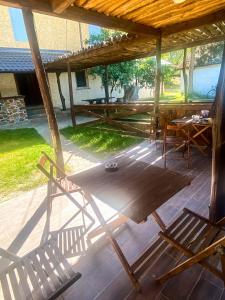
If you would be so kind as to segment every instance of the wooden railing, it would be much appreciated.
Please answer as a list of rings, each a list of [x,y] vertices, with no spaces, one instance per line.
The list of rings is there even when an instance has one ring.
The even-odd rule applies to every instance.
[[[129,103],[123,104],[119,103],[111,104],[103,104],[81,105],[74,105],[73,108],[74,115],[81,113],[95,117],[100,120],[104,122],[108,123],[116,127],[134,134],[149,137],[149,132],[151,132],[153,127],[154,119],[154,102],[146,103],[141,103]],[[160,123],[160,127],[163,128],[165,123],[173,119],[178,118],[185,116],[190,116],[194,114],[199,114],[203,110],[207,110],[211,111],[212,106],[212,102],[194,102],[190,103],[160,103],[159,106]],[[147,113],[148,119],[146,120],[133,120],[131,123],[132,116],[140,113]]]

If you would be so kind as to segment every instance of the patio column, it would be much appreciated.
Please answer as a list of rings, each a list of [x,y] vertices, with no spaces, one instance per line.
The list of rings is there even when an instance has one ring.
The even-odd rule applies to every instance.
[[[212,161],[212,173],[211,190],[210,213],[210,221],[215,222],[225,217],[225,43],[224,45],[223,57],[222,61],[219,79],[218,82],[216,96],[214,105],[215,111],[214,109],[213,128],[213,138]]]
[[[75,126],[76,126],[76,121],[74,109],[74,102],[73,93],[72,80],[71,67],[69,61],[67,64],[68,81],[69,89],[70,105],[71,113],[72,125]]]
[[[56,162],[59,167],[64,171],[64,165],[63,156],[58,126],[51,98],[47,77],[42,61],[38,43],[34,23],[32,10],[24,8],[23,10],[23,16],[30,47],[33,61],[35,68],[37,78],[41,93],[46,113],[48,121],[50,131],[52,139],[52,144],[55,152]],[[59,175],[61,174],[56,174]]]
[[[187,52],[187,48],[184,48],[183,57],[183,65],[182,69],[183,75],[184,91],[185,104],[186,103],[188,102],[188,81],[186,71],[186,66]]]
[[[161,74],[161,49],[162,39],[160,34],[160,37],[156,39],[156,69],[155,88],[155,101],[154,105],[155,123],[155,129],[157,130],[159,127],[159,110],[160,92]]]

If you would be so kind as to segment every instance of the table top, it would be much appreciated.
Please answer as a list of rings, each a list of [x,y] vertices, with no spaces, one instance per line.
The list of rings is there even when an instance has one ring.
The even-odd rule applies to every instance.
[[[180,118],[172,120],[171,122],[176,124],[187,125],[193,125],[206,126],[210,126],[212,125],[208,118],[199,119],[202,121],[198,122],[195,121],[191,118],[193,117],[182,117],[184,118]]]
[[[83,172],[74,175],[69,178],[78,185],[85,191],[87,191],[103,202],[107,204],[119,212],[137,223],[141,222],[174,195],[186,186],[190,184],[192,179],[191,177],[181,175],[177,173],[151,165],[141,161],[137,161],[132,159],[124,157],[120,159],[114,159],[114,161],[118,163],[118,170],[114,172],[105,171],[104,163]]]

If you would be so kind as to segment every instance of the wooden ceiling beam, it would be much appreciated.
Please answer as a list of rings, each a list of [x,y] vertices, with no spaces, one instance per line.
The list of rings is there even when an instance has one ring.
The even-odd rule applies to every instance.
[[[103,27],[122,31],[130,33],[152,37],[158,37],[160,34],[160,29],[156,29],[152,27],[132,22],[132,21],[122,19],[117,17],[107,16],[104,14],[89,10],[84,9],[76,6],[71,6],[59,14],[53,11],[52,6],[52,2],[49,0],[0,0],[0,5],[2,5],[19,8],[29,8],[36,12],[71,20],[84,23],[91,24]]]
[[[192,20],[179,23],[161,28],[163,37],[173,34],[189,30],[201,27],[202,26],[212,24],[221,21],[225,21],[225,9],[224,9],[222,10],[221,10],[212,14],[208,15],[198,18]]]
[[[54,12],[58,14],[62,13],[63,12],[70,6],[74,3],[74,0],[54,0],[50,1],[52,2],[52,7]]]

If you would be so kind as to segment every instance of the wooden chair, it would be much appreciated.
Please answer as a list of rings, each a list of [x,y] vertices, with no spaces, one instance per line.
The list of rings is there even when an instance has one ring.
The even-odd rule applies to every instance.
[[[31,252],[21,258],[8,252],[7,250],[0,249],[0,255],[8,260],[14,261],[0,273],[0,279],[4,300],[18,299],[36,299],[40,300],[45,299],[55,299],[80,278],[81,274],[75,272],[57,247],[53,239],[51,239],[44,244],[36,248]]]
[[[188,126],[185,132],[187,133],[185,137],[181,136],[178,135],[184,132],[182,131],[181,131],[180,127],[176,125],[173,125],[165,124],[164,132],[163,137],[163,150],[164,166],[166,169],[167,163],[167,159],[168,153],[172,151],[175,152],[182,151],[182,157],[180,158],[177,155],[176,159],[182,159],[186,160],[187,162],[187,166],[189,169],[190,165],[191,153],[190,153],[189,132]],[[185,152],[187,152],[187,156],[185,158]]]
[[[162,282],[198,263],[225,282],[225,232],[223,227],[224,219],[214,225],[207,219],[190,210],[185,208],[182,213],[164,232],[160,232],[159,235],[172,246],[189,258],[158,278],[156,279]]]
[[[84,203],[85,203],[85,199],[82,191],[80,187],[71,181],[65,173],[45,152],[42,152],[42,155],[38,162],[37,166],[45,176],[49,179],[48,186],[48,191],[50,199],[52,199],[59,196],[66,195],[84,215],[86,215],[92,223],[94,223],[94,219],[85,209],[88,203],[84,204],[84,206],[80,205],[76,199],[72,196],[73,193],[78,192],[83,196]],[[55,175],[56,173],[60,174],[60,177],[56,178]]]

